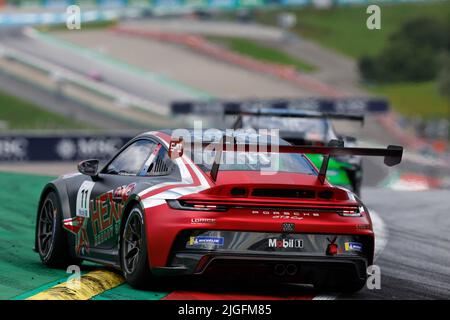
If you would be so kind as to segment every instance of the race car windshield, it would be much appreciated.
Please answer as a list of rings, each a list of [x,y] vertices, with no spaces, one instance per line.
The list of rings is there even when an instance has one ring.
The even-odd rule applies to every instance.
[[[316,171],[303,154],[289,153],[278,153],[244,152],[224,151],[222,154],[222,159],[220,163],[220,171],[271,171],[295,173],[313,175],[317,175]],[[213,160],[214,162],[215,151],[204,151],[203,154],[199,153],[194,155],[194,160],[205,173],[211,171]]]
[[[328,129],[326,122],[322,119],[295,118],[277,117],[266,117],[262,116],[260,117],[244,117],[243,122],[244,127],[272,129],[281,129],[281,131],[285,131],[300,132],[305,135],[304,139],[322,141],[326,138],[325,136]]]

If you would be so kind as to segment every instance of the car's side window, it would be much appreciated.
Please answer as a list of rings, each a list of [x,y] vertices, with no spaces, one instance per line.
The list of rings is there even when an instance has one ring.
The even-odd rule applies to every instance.
[[[104,172],[108,174],[127,175],[137,175],[152,151],[156,147],[156,143],[152,141],[148,140],[138,140],[130,145],[117,156],[108,166]]]
[[[149,176],[156,176],[167,175],[171,173],[175,166],[174,162],[171,160],[166,149],[161,147],[158,152],[155,158],[148,168],[148,169],[144,175]]]

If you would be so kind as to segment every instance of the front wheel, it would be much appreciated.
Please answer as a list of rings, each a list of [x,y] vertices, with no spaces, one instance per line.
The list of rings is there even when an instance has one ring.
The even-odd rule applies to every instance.
[[[148,262],[147,243],[145,234],[143,214],[139,206],[135,206],[131,211],[126,220],[121,237],[121,254],[120,254],[122,270],[127,281],[130,285],[136,288],[143,288],[148,285],[152,277]]]

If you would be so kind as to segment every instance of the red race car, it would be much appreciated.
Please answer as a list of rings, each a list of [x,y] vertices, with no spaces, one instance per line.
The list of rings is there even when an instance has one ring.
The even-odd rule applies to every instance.
[[[87,260],[115,267],[123,271],[127,281],[134,287],[143,287],[152,277],[168,275],[242,275],[261,276],[268,280],[313,284],[320,288],[330,288],[341,291],[356,291],[364,286],[367,275],[367,266],[372,264],[374,252],[374,235],[368,210],[357,196],[349,191],[329,184],[325,179],[329,156],[338,155],[384,156],[386,164],[391,166],[400,163],[403,151],[402,147],[390,146],[386,149],[344,148],[341,142],[335,140],[327,147],[293,146],[280,139],[269,145],[253,143],[245,135],[208,140],[191,131],[182,139],[168,130],[142,134],[131,140],[101,170],[97,160],[87,160],[79,164],[79,173],[65,175],[46,185],[42,193],[37,214],[35,248],[44,264],[51,266],[65,266]],[[305,157],[305,153],[325,154],[323,165],[319,170]],[[258,141],[270,139],[259,134]],[[213,161],[204,161],[208,154]]]

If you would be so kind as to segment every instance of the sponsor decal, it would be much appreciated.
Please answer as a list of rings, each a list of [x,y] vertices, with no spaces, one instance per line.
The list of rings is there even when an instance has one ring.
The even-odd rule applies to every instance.
[[[136,183],[132,183],[132,184],[119,187],[113,191],[113,190],[101,195],[91,203],[91,210],[92,214],[91,219],[92,231],[94,238],[94,246],[97,246],[114,237],[119,235],[121,219],[122,219],[124,205],[135,188]]]
[[[114,190],[113,197],[116,199],[120,199],[124,202],[126,202],[131,194],[135,188],[136,187],[136,183],[132,183],[132,184],[121,186]]]
[[[355,242],[346,242],[344,243],[345,251],[355,251],[362,252],[363,249],[363,245],[361,243]]]
[[[83,217],[89,217],[89,206],[91,193],[93,188],[95,184],[95,182],[91,181],[84,181],[80,187],[78,191],[76,202],[76,216]]]
[[[303,240],[301,239],[282,239],[270,238],[272,239],[268,239],[268,247],[271,248],[276,248],[280,249],[293,248],[299,249],[303,248]]]
[[[216,219],[212,218],[192,218],[191,220],[191,224],[214,224],[216,223]]]
[[[170,142],[168,153],[168,154],[171,159],[175,159],[182,156],[184,152],[183,145],[183,140],[181,137],[177,139],[172,139]]]
[[[190,237],[189,244],[190,246],[203,245],[208,245],[223,246],[224,244],[224,238],[222,237],[202,236],[198,236],[196,237]]]
[[[90,244],[97,246],[119,234],[120,230],[120,226],[124,205],[135,188],[137,183],[122,186],[108,192],[99,196],[95,199],[90,201],[90,196],[95,183],[91,181],[85,181],[81,186],[78,192],[76,208],[76,216],[72,218],[64,220],[63,224],[64,228],[71,232],[76,236],[75,247],[77,254],[84,254],[89,251]],[[92,229],[93,239],[89,239],[87,229],[89,225]],[[87,222],[90,217],[90,224]]]
[[[63,219],[63,227],[70,232],[75,235],[75,250],[77,255],[88,253],[89,251],[89,242],[86,228],[87,226],[87,218],[78,216],[73,218]]]
[[[28,147],[29,143],[27,139],[23,138],[9,138],[0,138],[0,160],[10,161],[15,160],[17,161],[26,159],[28,154]]]
[[[274,219],[278,219],[282,220],[284,219],[299,220],[303,220],[304,218],[311,217],[320,217],[320,213],[316,212],[293,211],[291,211],[293,210],[252,210],[250,211],[252,215],[261,215],[269,217],[271,217]]]

